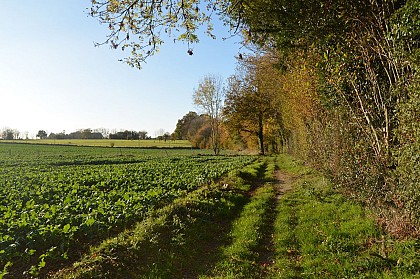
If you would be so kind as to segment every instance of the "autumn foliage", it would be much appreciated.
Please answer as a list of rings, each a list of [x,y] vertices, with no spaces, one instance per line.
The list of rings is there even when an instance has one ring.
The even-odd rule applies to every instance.
[[[273,26],[284,27],[288,26],[279,15],[281,11],[265,11],[265,15],[257,20],[252,12],[246,15],[250,27],[249,40],[260,47],[260,54],[244,58],[232,80],[226,108],[226,125],[237,129],[236,136],[250,129],[254,137],[239,137],[243,141],[256,141],[258,118],[263,119],[264,151],[292,153],[326,173],[348,195],[370,207],[377,216],[384,228],[398,235],[418,234],[420,199],[420,169],[419,165],[420,115],[419,80],[418,76],[420,23],[419,16],[419,1],[389,2],[370,1],[369,3],[353,3],[351,9],[344,3],[338,2],[328,7],[329,13],[320,13],[334,29],[317,28],[309,21],[299,23],[292,34],[283,34],[287,31],[273,31]],[[263,7],[256,4],[254,12],[262,12]],[[253,83],[252,90],[246,88],[245,83]],[[307,33],[296,32],[305,28],[306,23]],[[350,10],[348,14],[342,14],[342,9]],[[309,43],[307,35],[314,39]],[[285,39],[289,40],[289,44],[285,44]]]

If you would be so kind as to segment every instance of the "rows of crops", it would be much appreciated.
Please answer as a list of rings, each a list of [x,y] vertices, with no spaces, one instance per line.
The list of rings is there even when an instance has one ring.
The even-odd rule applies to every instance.
[[[233,169],[240,168],[252,161],[253,157],[243,156],[220,156],[200,155],[190,150],[159,150],[125,149],[0,144],[0,231],[0,268],[13,265],[30,269],[35,273],[45,265],[47,261],[59,260],[74,256],[74,246],[80,246],[97,241],[130,226],[142,218],[150,209],[164,204]]]

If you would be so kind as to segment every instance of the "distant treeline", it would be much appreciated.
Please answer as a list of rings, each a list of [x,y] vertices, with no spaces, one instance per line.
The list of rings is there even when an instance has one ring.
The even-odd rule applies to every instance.
[[[93,130],[89,128],[90,129],[81,129],[74,132],[68,133],[64,131],[59,133],[54,133],[52,132],[48,134],[45,130],[39,130],[36,135],[36,138],[41,139],[58,139],[56,140],[67,139],[71,140],[78,139],[111,139],[134,140],[143,140],[152,139],[152,137],[148,135],[148,131],[139,131],[127,130],[116,132],[118,131],[111,132],[107,129],[102,128]],[[7,128],[3,128],[0,132],[0,139],[7,140],[12,140],[29,139],[28,132],[21,133],[21,132],[15,129]],[[158,135],[155,136],[155,139],[167,141],[165,140],[175,139],[175,135],[161,129],[156,132]]]
[[[126,130],[126,131],[114,133],[115,134],[109,134],[109,139],[121,139],[134,140],[149,139],[152,138],[147,136],[147,132],[143,131],[142,132],[130,131]]]
[[[67,134],[63,133],[51,133],[45,138],[52,139],[104,139],[104,137],[102,133],[98,132],[93,132],[90,130],[81,130],[83,131],[78,131]],[[36,136],[42,139],[46,137],[38,136],[39,134]]]

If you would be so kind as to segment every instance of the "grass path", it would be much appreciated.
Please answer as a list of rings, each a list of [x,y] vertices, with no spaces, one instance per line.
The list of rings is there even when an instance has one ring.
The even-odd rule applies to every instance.
[[[273,187],[275,192],[275,197],[274,201],[272,205],[271,212],[266,221],[266,228],[260,250],[259,263],[262,268],[261,274],[261,278],[266,277],[270,271],[274,263],[275,259],[275,219],[278,214],[278,207],[284,194],[293,190],[293,182],[297,179],[293,175],[277,169],[274,173]]]
[[[275,220],[278,213],[277,209],[283,195],[293,189],[292,183],[296,179],[294,175],[278,169],[276,161],[274,157],[265,158],[263,167],[260,169],[258,177],[251,188],[255,189],[249,193],[250,197],[249,203],[245,205],[238,219],[234,221],[230,234],[232,239],[229,245],[221,248],[223,257],[209,274],[199,278],[263,278],[270,274],[275,261]]]

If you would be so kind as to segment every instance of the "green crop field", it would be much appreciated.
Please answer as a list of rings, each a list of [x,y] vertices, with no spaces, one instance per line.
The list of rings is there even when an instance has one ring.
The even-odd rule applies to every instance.
[[[97,140],[91,139],[62,139],[58,140],[50,139],[38,139],[36,140],[4,140],[1,142],[14,143],[25,143],[38,144],[61,145],[91,146],[96,147],[130,147],[153,148],[190,148],[192,147],[190,142],[186,140],[166,140],[168,141],[154,139],[146,140],[132,140],[110,139],[101,139]]]
[[[146,215],[148,211],[162,206],[190,192],[232,170],[241,168],[254,160],[252,156],[220,156],[202,155],[203,151],[183,149],[165,149],[115,148],[1,143],[0,151],[0,271],[10,269],[17,274],[34,275],[49,262],[62,262],[70,258],[76,258],[82,251],[73,247],[85,247],[116,234],[132,226]]]

